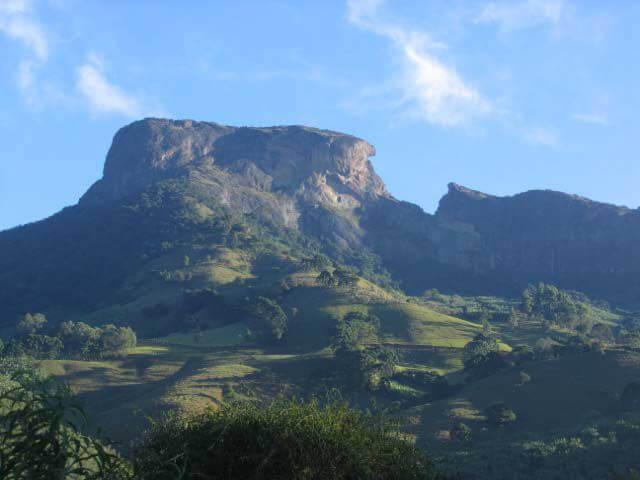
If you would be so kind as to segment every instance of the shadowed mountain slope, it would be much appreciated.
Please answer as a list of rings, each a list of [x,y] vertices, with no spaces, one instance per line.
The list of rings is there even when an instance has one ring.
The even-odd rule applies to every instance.
[[[6,324],[25,311],[44,310],[54,315],[89,312],[165,292],[168,282],[177,291],[192,288],[208,288],[217,284],[201,271],[207,261],[215,263],[221,248],[230,248],[249,257],[240,277],[259,277],[256,266],[265,254],[278,257],[286,268],[295,269],[296,262],[322,251],[337,263],[352,265],[363,275],[375,281],[390,276],[410,293],[434,287],[449,291],[513,294],[528,282],[544,280],[588,292],[592,295],[632,303],[638,299],[640,264],[640,212],[556,192],[532,191],[510,197],[495,197],[451,184],[435,215],[426,214],[420,207],[391,197],[369,160],[376,150],[368,142],[346,134],[300,126],[284,126],[264,128],[232,127],[206,122],[143,119],[118,130],[107,156],[103,175],[76,204],[43,221],[0,232],[0,320]],[[187,255],[198,262],[181,265]]]

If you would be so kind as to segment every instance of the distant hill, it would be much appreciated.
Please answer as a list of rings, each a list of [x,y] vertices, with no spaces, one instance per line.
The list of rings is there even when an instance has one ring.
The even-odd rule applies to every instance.
[[[27,311],[44,311],[52,318],[108,315],[110,319],[132,320],[157,333],[166,333],[184,305],[184,291],[210,289],[233,302],[268,289],[301,271],[302,262],[323,253],[336,265],[352,266],[357,275],[389,290],[398,287],[413,293],[432,287],[457,292],[515,294],[528,282],[542,280],[589,292],[591,296],[629,303],[637,302],[640,271],[640,212],[551,191],[533,191],[511,197],[494,197],[451,184],[435,216],[390,195],[369,160],[376,150],[366,141],[340,133],[300,126],[259,128],[233,127],[206,122],[143,119],[118,130],[105,162],[104,174],[77,203],[47,219],[0,233],[0,325],[13,324],[16,316]],[[163,322],[148,320],[165,309]]]

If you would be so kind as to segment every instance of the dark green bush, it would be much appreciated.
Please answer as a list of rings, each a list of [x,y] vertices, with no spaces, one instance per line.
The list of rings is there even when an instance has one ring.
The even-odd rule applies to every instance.
[[[218,410],[186,417],[173,414],[154,424],[146,434],[135,453],[135,471],[138,478],[159,480],[168,479],[285,479],[289,480],[342,479],[431,479],[440,477],[434,472],[431,460],[417,449],[397,437],[394,430],[382,422],[374,423],[361,413],[339,402],[330,402],[323,406],[317,401],[280,400],[263,407],[249,403],[228,405]]]

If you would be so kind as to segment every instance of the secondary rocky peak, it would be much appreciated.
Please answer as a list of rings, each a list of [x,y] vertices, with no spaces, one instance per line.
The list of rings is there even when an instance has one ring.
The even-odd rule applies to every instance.
[[[261,190],[281,191],[310,201],[353,204],[369,196],[388,196],[384,184],[374,171],[369,158],[375,154],[375,148],[366,141],[342,133],[301,126],[280,126],[263,128],[226,126],[210,122],[199,122],[188,120],[144,119],[124,127],[116,133],[106,159],[103,177],[80,200],[85,203],[107,203],[143,189],[151,183],[192,170],[214,166],[232,173],[240,183]]]
[[[474,223],[482,216],[485,220],[492,217],[494,221],[515,214],[522,216],[532,216],[541,215],[547,222],[555,219],[559,223],[572,223],[577,219],[585,220],[597,218],[601,216],[624,215],[634,211],[625,207],[608,204],[591,200],[585,197],[551,190],[531,190],[511,196],[500,196],[489,195],[451,182],[448,186],[448,192],[440,201],[437,215],[443,219],[452,220],[457,220]]]

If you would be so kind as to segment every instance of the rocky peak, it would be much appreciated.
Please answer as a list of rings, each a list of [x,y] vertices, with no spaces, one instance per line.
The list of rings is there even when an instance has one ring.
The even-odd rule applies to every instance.
[[[107,203],[141,190],[151,183],[195,169],[204,169],[208,166],[214,166],[232,173],[239,183],[260,190],[283,192],[311,202],[334,204],[338,206],[357,206],[365,197],[388,196],[384,184],[374,171],[369,158],[375,154],[375,148],[365,141],[346,134],[301,126],[283,126],[262,128],[226,126],[214,123],[186,120],[144,119],[124,127],[116,133],[106,159],[103,177],[81,198],[81,203]]]
[[[568,225],[576,223],[590,222],[602,217],[612,217],[625,215],[634,211],[626,207],[597,202],[584,197],[551,190],[531,190],[511,196],[500,197],[487,194],[458,185],[450,182],[448,192],[440,201],[436,215],[442,219],[462,221],[473,224],[504,222],[511,218],[535,220],[543,223]]]

